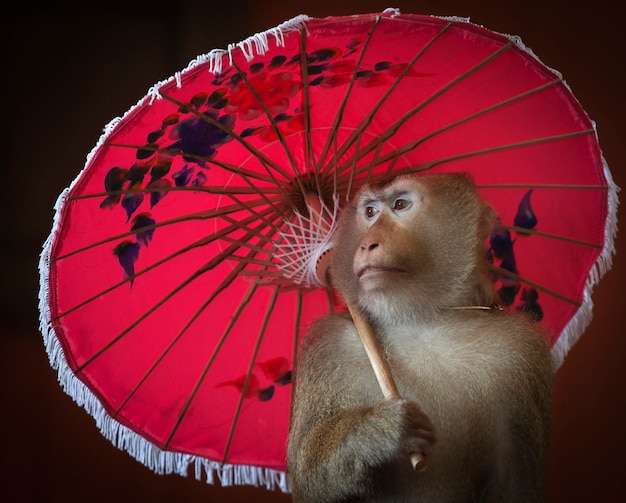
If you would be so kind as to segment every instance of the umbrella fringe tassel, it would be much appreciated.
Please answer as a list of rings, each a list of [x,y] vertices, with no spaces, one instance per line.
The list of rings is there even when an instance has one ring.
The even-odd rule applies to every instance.
[[[206,482],[213,484],[217,479],[223,486],[238,485],[264,486],[269,489],[279,488],[284,492],[291,492],[287,473],[274,469],[243,465],[223,465],[218,462],[188,454],[164,451],[120,423],[108,414],[95,395],[76,376],[68,365],[60,343],[57,339],[49,305],[48,281],[53,240],[58,232],[63,206],[70,190],[81,177],[82,172],[68,188],[63,191],[56,202],[53,229],[43,246],[39,264],[40,282],[39,299],[40,329],[51,366],[57,373],[58,380],[63,390],[92,416],[103,435],[116,446],[127,451],[131,456],[159,474],[175,473],[186,476],[193,464],[195,476],[200,481],[205,471]],[[604,173],[608,183],[608,212],[605,230],[605,244],[601,254],[589,274],[581,306],[560,335],[552,349],[555,369],[561,365],[571,347],[576,343],[591,321],[593,304],[591,298],[592,289],[610,268],[615,251],[614,240],[617,229],[618,188],[613,182],[605,161]],[[254,36],[240,43],[229,46],[228,51],[218,50],[199,56],[182,72],[178,72],[172,77],[153,86],[143,98],[122,117],[115,118],[106,126],[99,140],[87,157],[84,170],[121,121],[132,113],[147,100],[151,104],[160,97],[159,88],[174,81],[179,88],[182,84],[182,75],[188,70],[208,62],[210,71],[216,74],[221,73],[223,56],[227,54],[230,59],[235,48],[241,50],[247,59],[267,50],[268,35],[275,37],[277,45],[282,45],[282,33],[300,29],[308,17],[299,16],[274,29]],[[509,37],[520,47],[532,54],[530,50],[521,43],[519,37]]]
[[[239,486],[244,485],[258,487],[264,487],[269,490],[279,489],[285,493],[291,493],[291,488],[288,477],[286,473],[275,469],[254,466],[240,465],[222,465],[215,461],[208,460],[205,458],[196,457],[194,460],[195,464],[195,475],[196,479],[201,480],[203,470],[206,475],[206,482],[210,484],[215,484],[217,478],[222,487]]]
[[[552,357],[555,371],[561,366],[570,349],[574,346],[591,322],[592,318],[593,302],[591,297],[594,287],[611,268],[613,256],[616,252],[614,243],[617,231],[617,208],[619,204],[618,193],[620,189],[614,182],[605,159],[603,157],[604,174],[607,180],[608,192],[607,217],[604,231],[605,238],[603,250],[588,275],[581,306],[563,330],[552,348]]]
[[[205,479],[207,483],[213,484],[218,479],[222,486],[243,485],[260,486],[269,489],[279,489],[287,494],[291,491],[287,473],[274,469],[243,465],[225,465],[199,456],[177,452],[164,451],[119,422],[109,415],[98,399],[74,373],[68,365],[61,345],[56,336],[49,305],[49,295],[48,282],[52,244],[59,228],[63,207],[70,189],[69,187],[61,193],[55,204],[53,230],[45,242],[39,261],[40,285],[39,296],[40,328],[46,352],[51,366],[57,373],[58,382],[65,393],[94,418],[97,427],[103,436],[117,448],[125,451],[132,457],[159,475],[172,474],[187,476],[193,465],[196,480]],[[202,468],[206,474],[206,479],[202,473]]]

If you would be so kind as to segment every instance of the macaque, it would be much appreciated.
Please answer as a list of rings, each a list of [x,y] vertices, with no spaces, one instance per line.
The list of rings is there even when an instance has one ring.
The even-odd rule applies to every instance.
[[[362,187],[340,217],[329,273],[331,285],[368,320],[378,337],[402,398],[384,399],[352,320],[348,314],[331,314],[315,322],[304,337],[295,374],[295,390],[288,450],[288,464],[294,503],[364,501],[387,502],[533,502],[545,500],[546,456],[550,429],[553,370],[549,349],[539,328],[521,314],[497,309],[486,257],[485,242],[495,223],[495,211],[479,199],[471,179],[464,174],[433,174],[421,176],[400,176],[390,183]],[[428,460],[414,469],[409,459],[416,452]]]

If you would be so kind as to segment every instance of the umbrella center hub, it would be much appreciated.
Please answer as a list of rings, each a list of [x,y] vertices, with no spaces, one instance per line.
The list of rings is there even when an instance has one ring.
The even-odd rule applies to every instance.
[[[288,195],[293,209],[292,218],[286,219],[280,232],[281,242],[277,244],[276,262],[283,275],[299,285],[306,287],[326,286],[327,282],[326,276],[328,257],[328,253],[332,247],[332,240],[338,217],[339,200],[333,189],[334,185],[330,179],[317,175],[303,175],[292,181]]]
[[[333,181],[323,175],[305,174],[294,179],[290,184],[288,193],[289,201],[295,212],[310,219],[312,213],[311,208],[315,208],[321,204],[332,211],[335,205]],[[319,199],[319,203],[315,203],[315,199]]]

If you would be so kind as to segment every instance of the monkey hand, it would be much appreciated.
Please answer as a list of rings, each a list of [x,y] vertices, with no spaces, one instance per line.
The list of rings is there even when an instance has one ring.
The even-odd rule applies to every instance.
[[[384,424],[382,424],[389,436],[387,445],[393,449],[395,456],[404,457],[410,460],[416,471],[424,471],[427,466],[427,459],[431,454],[435,438],[434,428],[430,420],[422,411],[417,403],[400,397],[393,397],[378,403],[375,407],[375,414]]]

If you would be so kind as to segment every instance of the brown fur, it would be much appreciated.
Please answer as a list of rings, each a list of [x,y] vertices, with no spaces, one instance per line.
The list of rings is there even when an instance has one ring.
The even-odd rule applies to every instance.
[[[363,188],[341,217],[331,271],[332,282],[345,298],[357,304],[369,319],[379,337],[403,399],[384,400],[352,321],[346,316],[332,314],[316,322],[305,337],[297,365],[295,394],[287,462],[292,483],[294,502],[375,501],[466,502],[527,502],[544,500],[546,455],[550,422],[552,373],[549,351],[540,331],[520,316],[501,311],[450,310],[454,307],[492,304],[493,295],[485,267],[483,242],[493,224],[494,212],[480,201],[468,177],[450,174],[400,178],[388,185]],[[420,452],[430,457],[427,471],[415,473],[408,459],[411,452]],[[365,217],[368,205],[379,211],[371,220]],[[393,206],[408,203],[408,208],[395,211]],[[364,267],[374,274],[357,275]]]

